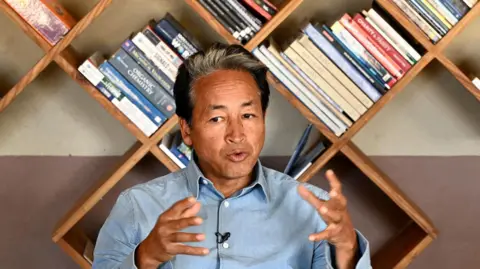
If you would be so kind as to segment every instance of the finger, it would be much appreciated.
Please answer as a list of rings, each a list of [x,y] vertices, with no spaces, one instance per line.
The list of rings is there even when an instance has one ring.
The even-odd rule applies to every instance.
[[[346,209],[346,206],[347,202],[345,196],[342,194],[336,194],[332,196],[330,193],[330,199],[324,204],[328,209],[329,210],[342,211]]]
[[[174,232],[179,231],[191,226],[196,226],[200,225],[203,221],[200,217],[193,217],[185,218],[169,221],[166,226],[169,231],[173,233]]]
[[[184,199],[179,201],[178,201],[174,204],[160,216],[166,220],[178,219],[180,217],[181,213],[192,206],[196,201],[197,200],[193,197],[188,197]]]
[[[176,243],[177,244],[173,244],[168,247],[170,255],[174,255],[183,254],[187,255],[202,256],[206,255],[210,252],[208,248],[197,247],[193,247],[182,244]]]
[[[333,193],[334,195],[337,194],[341,194],[342,188],[341,184],[339,180],[333,171],[334,170],[328,170],[326,173],[326,177],[329,182],[331,188],[330,195]]]
[[[179,233],[175,233],[171,234],[170,238],[170,242],[175,242],[173,243],[180,242],[199,242],[204,240],[205,238],[205,234],[185,233],[177,232]]]
[[[180,217],[183,218],[191,217],[196,216],[199,212],[201,208],[201,203],[197,201],[190,207],[183,211]]]
[[[322,217],[325,221],[325,222],[329,224],[334,223],[339,223],[343,220],[344,212],[330,209],[328,207],[324,206],[323,206],[320,211],[321,218]]]
[[[334,226],[333,225],[329,225],[326,229],[321,232],[317,233],[311,234],[308,239],[311,241],[317,241],[326,240],[328,241],[332,239],[333,237]]]
[[[325,201],[320,199],[311,192],[304,186],[303,185],[299,185],[298,187],[298,191],[301,197],[311,204],[311,205],[317,209],[317,212],[325,203]]]

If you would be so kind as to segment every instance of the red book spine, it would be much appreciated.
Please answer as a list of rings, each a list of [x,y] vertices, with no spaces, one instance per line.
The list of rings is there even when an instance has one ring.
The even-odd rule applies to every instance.
[[[404,71],[377,45],[375,43],[365,31],[355,22],[352,19],[347,13],[340,20],[341,24],[367,49],[394,77],[399,78],[403,77]]]
[[[398,51],[394,49],[388,41],[384,39],[382,35],[367,21],[365,19],[362,15],[356,14],[353,19],[375,42],[379,46],[388,54],[393,61],[400,66],[405,73],[412,67]]]
[[[272,16],[271,14],[270,14],[262,8],[256,4],[253,0],[243,0],[244,4],[245,3],[256,11],[267,20],[271,20]]]

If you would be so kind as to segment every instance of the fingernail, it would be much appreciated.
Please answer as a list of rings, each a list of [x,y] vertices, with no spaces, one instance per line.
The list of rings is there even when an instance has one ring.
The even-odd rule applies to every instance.
[[[196,218],[195,221],[197,224],[200,224],[204,221],[200,218]]]
[[[320,209],[323,214],[326,214],[328,212],[328,208],[326,207],[321,207],[321,209]]]
[[[197,240],[204,240],[205,239],[205,235],[204,234],[200,234],[196,236]]]
[[[189,197],[188,200],[188,202],[192,203],[195,202],[196,199],[193,197]]]
[[[204,249],[203,252],[203,254],[208,254],[209,253],[209,249]]]
[[[311,241],[315,241],[313,240],[315,239],[313,235],[311,235],[307,238]]]

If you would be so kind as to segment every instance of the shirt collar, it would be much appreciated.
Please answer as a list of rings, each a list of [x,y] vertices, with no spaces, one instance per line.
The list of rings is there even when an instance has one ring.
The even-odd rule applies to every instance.
[[[203,174],[198,166],[196,162],[196,155],[192,150],[192,157],[189,163],[186,168],[186,174],[188,187],[190,191],[197,200],[199,197],[200,180],[207,179]],[[267,203],[270,201],[270,195],[267,182],[260,160],[257,161],[254,167],[254,172],[255,180],[245,189],[256,187],[254,186],[259,185]]]

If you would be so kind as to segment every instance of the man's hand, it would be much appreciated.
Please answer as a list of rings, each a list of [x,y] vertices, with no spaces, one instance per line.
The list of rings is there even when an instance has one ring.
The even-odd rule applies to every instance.
[[[206,239],[204,234],[183,233],[179,231],[191,226],[201,225],[202,219],[196,216],[200,209],[201,205],[192,196],[176,203],[169,209],[159,216],[157,223],[145,240],[139,245],[136,251],[136,264],[139,269],[156,268],[161,264],[168,261],[178,254],[196,255],[200,256],[208,254],[209,250],[207,248],[193,247],[182,244],[182,242],[197,242]]]
[[[347,202],[346,198],[342,195],[341,184],[332,170],[326,172],[326,176],[330,184],[331,189],[329,193],[330,199],[325,201],[318,198],[305,187],[300,185],[298,190],[300,195],[314,207],[326,223],[328,227],[323,231],[315,234],[311,234],[308,238],[312,241],[326,240],[335,246],[336,258],[337,265],[339,269],[347,269],[354,268],[356,263],[357,243],[357,236],[346,206]]]

